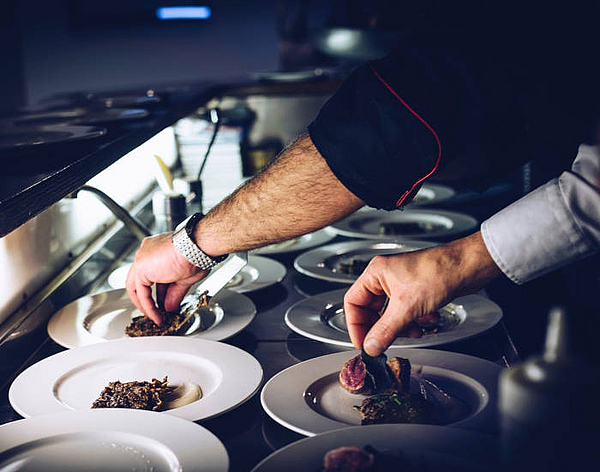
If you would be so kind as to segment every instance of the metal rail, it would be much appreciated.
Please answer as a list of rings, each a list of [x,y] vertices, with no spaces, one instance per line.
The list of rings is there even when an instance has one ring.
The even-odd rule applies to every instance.
[[[92,241],[84,250],[73,259],[53,278],[38,291],[33,295],[0,325],[0,348],[9,338],[29,317],[33,313],[73,275],[82,265],[107,244],[107,242],[119,231],[126,225],[118,219],[99,236]],[[151,200],[153,194],[150,190],[132,209],[130,213],[135,214],[142,210]],[[137,238],[141,235],[136,234]]]

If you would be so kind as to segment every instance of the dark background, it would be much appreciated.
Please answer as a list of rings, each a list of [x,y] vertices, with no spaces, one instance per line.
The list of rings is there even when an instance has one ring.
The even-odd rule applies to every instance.
[[[338,26],[358,27],[373,31],[397,31],[404,38],[441,44],[454,41],[474,44],[491,54],[521,58],[534,74],[548,78],[551,95],[563,112],[579,121],[582,139],[593,142],[598,108],[598,46],[597,29],[600,18],[596,2],[530,2],[364,1],[282,1],[272,0],[191,2],[114,0],[95,1],[73,0],[5,0],[0,18],[0,44],[1,64],[0,111],[10,110],[58,93],[86,90],[107,90],[159,83],[174,83],[249,77],[252,72],[304,69],[318,66],[350,68],[361,61],[330,57],[318,52],[310,41],[314,33],[325,27]],[[502,279],[490,287],[490,293],[502,299],[508,326],[524,356],[541,349],[547,311],[555,302],[567,305],[572,313],[574,345],[586,355],[590,355],[597,331],[598,259],[592,258],[520,287]],[[211,6],[213,15],[209,20],[158,22],[151,13],[156,6],[196,3]],[[574,158],[566,155],[564,161],[534,168],[532,183],[535,188]],[[490,214],[508,201],[481,203]]]
[[[551,4],[544,2],[419,1],[381,0],[362,2],[354,0],[252,0],[191,1],[79,0],[4,0],[0,21],[3,77],[8,86],[2,88],[3,107],[10,101],[34,102],[53,93],[76,90],[132,86],[159,81],[187,81],[237,76],[259,71],[311,67],[320,63],[339,64],[341,60],[317,54],[307,44],[314,33],[324,27],[347,26],[379,31],[400,31],[405,36],[444,43],[450,38],[466,37],[468,42],[508,55],[521,55],[525,60],[538,64],[540,72],[553,74],[557,81],[569,82],[575,74],[581,87],[560,90],[568,102],[577,100],[592,81],[590,73],[580,73],[581,67],[597,60],[595,52],[598,9],[593,2],[576,2]],[[209,20],[183,21],[157,21],[152,13],[159,5],[209,4],[213,14]],[[285,56],[289,44],[303,45],[305,50],[295,49],[296,63]]]

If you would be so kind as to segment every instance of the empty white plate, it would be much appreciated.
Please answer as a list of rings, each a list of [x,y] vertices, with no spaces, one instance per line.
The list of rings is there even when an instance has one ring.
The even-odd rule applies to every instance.
[[[72,411],[15,421],[0,426],[0,470],[11,471],[77,472],[84,471],[109,472],[126,470],[164,472],[188,471],[193,472],[224,472],[228,470],[229,459],[225,448],[219,439],[206,429],[192,422],[153,412],[121,409],[111,410]]]
[[[328,242],[337,235],[328,228],[323,228],[323,229],[295,238],[282,242],[269,245],[252,250],[253,254],[265,255],[272,254],[279,254],[299,251],[311,248]]]

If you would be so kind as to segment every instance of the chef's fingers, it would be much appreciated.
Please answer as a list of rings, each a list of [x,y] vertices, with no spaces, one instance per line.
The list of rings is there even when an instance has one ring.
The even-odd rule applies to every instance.
[[[130,299],[137,309],[143,312],[142,307],[137,296],[136,290],[136,286],[135,281],[136,279],[134,266],[132,266],[128,272],[126,280],[126,289]]]
[[[151,287],[142,284],[138,277],[138,279],[136,282],[136,291],[142,310],[146,315],[149,318],[156,324],[160,326],[162,322],[162,317],[157,308],[152,297],[152,292]]]
[[[372,356],[376,356],[384,352],[393,342],[397,336],[406,326],[412,319],[404,305],[399,298],[395,297],[389,299],[388,305],[384,313],[381,317],[372,327],[367,334],[364,341],[364,348],[367,353]]]
[[[379,312],[354,305],[344,306],[344,311],[348,333],[353,344],[356,349],[362,349],[365,336],[372,326],[376,323],[379,318]]]
[[[368,278],[366,273],[363,273],[346,292],[344,296],[344,305],[350,304],[349,305],[365,307],[377,311],[382,309],[386,301],[385,293],[378,283],[373,284],[373,280]]]
[[[179,307],[181,302],[188,291],[191,285],[184,284],[178,283],[173,283],[169,285],[165,294],[164,303],[164,307],[166,311],[177,311]]]
[[[192,286],[204,278],[211,271],[205,270],[206,271],[201,271],[191,276],[173,283],[169,284],[164,297],[164,308],[168,311],[177,311],[181,302],[191,286]]]
[[[439,311],[436,310],[417,317],[415,321],[419,326],[424,327],[428,327],[436,325],[440,322],[441,317]]]
[[[156,290],[156,302],[159,309],[164,309],[164,305],[165,297],[168,287],[168,284],[161,283],[157,283],[155,284]]]
[[[365,336],[371,327],[379,318],[379,313],[385,305],[387,298],[385,294],[377,282],[373,287],[373,279],[368,277],[364,271],[363,273],[350,288],[346,293],[344,297],[344,312],[347,328],[352,342],[355,348],[362,349]]]

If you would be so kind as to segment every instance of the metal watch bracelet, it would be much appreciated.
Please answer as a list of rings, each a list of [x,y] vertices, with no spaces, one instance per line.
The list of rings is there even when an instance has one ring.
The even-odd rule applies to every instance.
[[[188,235],[187,225],[173,233],[172,241],[175,248],[187,261],[203,270],[207,270],[215,266],[227,258],[227,254],[216,257],[211,257],[201,250]]]

